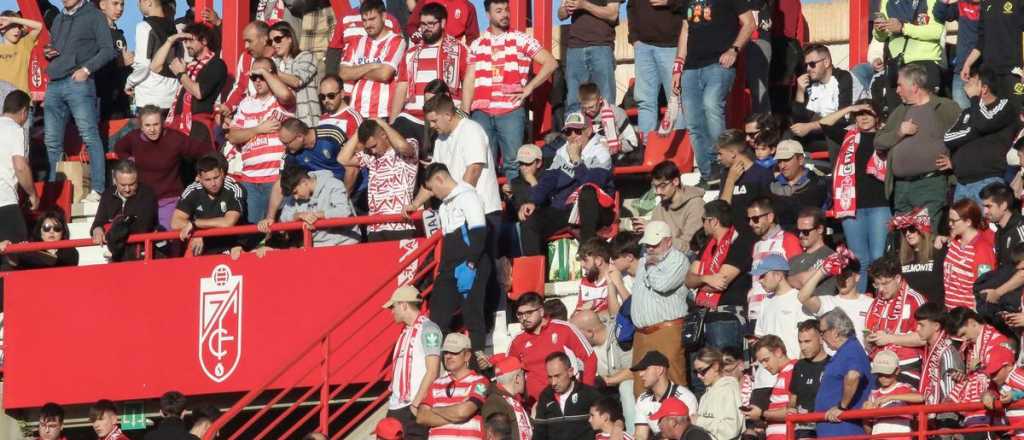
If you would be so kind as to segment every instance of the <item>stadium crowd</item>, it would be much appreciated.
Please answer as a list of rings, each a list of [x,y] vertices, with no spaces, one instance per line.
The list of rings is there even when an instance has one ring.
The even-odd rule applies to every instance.
[[[9,11],[0,14],[0,102],[0,251],[3,270],[78,265],[77,251],[5,252],[11,243],[68,239],[64,212],[43,212],[30,231],[22,211],[40,206],[34,179],[58,180],[69,119],[88,150],[91,192],[84,199],[99,204],[89,235],[117,261],[145,258],[142,246],[125,244],[129,233],[178,230],[180,242],[167,242],[148,257],[256,253],[297,246],[296,236],[270,231],[276,222],[302,221],[312,228],[315,247],[403,239],[421,234],[410,220],[359,227],[316,228],[319,220],[436,209],[444,244],[435,286],[426,300],[414,286],[399,287],[384,306],[404,328],[393,350],[388,416],[377,427],[377,438],[781,440],[788,414],[824,413],[824,421],[796,425],[797,438],[910,432],[920,421],[906,415],[847,421],[842,414],[852,409],[982,401],[987,410],[933,415],[928,427],[1011,426],[1008,435],[1024,439],[1024,416],[999,406],[1024,398],[1023,312],[1024,260],[1021,99],[1024,95],[1020,1],[994,7],[966,1],[881,2],[872,20],[876,58],[845,71],[834,65],[828,47],[802,41],[799,1],[635,0],[626,5],[635,60],[635,127],[616,103],[614,43],[620,3],[612,0],[561,0],[557,16],[569,20],[560,64],[532,35],[510,30],[509,0],[484,0],[488,28],[479,30],[474,7],[467,0],[363,1],[355,14],[336,18],[329,7],[260,1],[243,32],[245,51],[237,61],[220,59],[220,18],[212,11],[194,11],[175,21],[172,3],[142,0],[133,52],[116,26],[125,6],[121,0],[64,0],[61,10],[42,0],[43,23]],[[569,227],[583,274],[574,311],[531,291],[507,302],[506,316],[522,327],[506,353],[486,353],[506,259],[547,254],[549,240]],[[685,186],[678,164],[667,160],[652,168],[649,193],[659,201],[620,228],[613,168],[637,161],[648,138],[687,129],[700,181]],[[185,396],[171,391],[161,398],[162,422],[146,439],[201,438],[219,412],[203,405],[185,414]],[[554,133],[540,146],[525,143],[530,99],[553,74],[564,89]],[[754,110],[741,129],[726,129],[725,103],[742,56]],[[43,28],[49,29],[45,94],[33,102],[29,69],[32,50]],[[99,439],[121,439],[115,403],[101,399],[89,413]],[[64,417],[60,406],[48,403],[40,412],[39,438],[59,439]],[[260,235],[196,238],[195,231],[256,224]],[[959,21],[955,57],[946,62],[943,22]],[[43,169],[35,171],[29,158],[33,130],[42,132]],[[125,130],[103,133],[112,120],[131,118]],[[970,440],[1000,435],[979,431],[962,435]],[[237,62],[230,79],[226,62]]]

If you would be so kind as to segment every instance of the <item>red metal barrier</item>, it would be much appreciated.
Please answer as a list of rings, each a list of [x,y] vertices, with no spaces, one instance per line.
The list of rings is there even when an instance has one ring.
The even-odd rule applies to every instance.
[[[979,401],[974,403],[946,403],[934,405],[916,405],[871,409],[859,409],[843,411],[839,418],[844,421],[865,420],[897,416],[914,416],[918,426],[918,430],[913,430],[908,433],[898,433],[874,435],[870,434],[832,437],[827,437],[831,440],[860,440],[914,436],[921,440],[926,440],[929,436],[984,432],[1003,432],[1023,428],[1022,426],[978,426],[966,428],[960,428],[928,429],[928,418],[930,414],[949,413],[960,413],[980,410],[985,408]],[[787,440],[795,440],[796,436],[795,425],[799,423],[813,423],[825,421],[825,413],[790,414],[786,418]],[[1019,401],[1008,405],[1005,409],[1024,409],[1024,401]],[[995,411],[1003,411],[1002,405],[997,403]]]

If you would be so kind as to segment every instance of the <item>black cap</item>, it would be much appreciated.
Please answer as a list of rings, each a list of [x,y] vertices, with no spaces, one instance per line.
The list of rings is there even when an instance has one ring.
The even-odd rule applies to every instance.
[[[663,354],[656,350],[651,350],[646,353],[642,359],[630,368],[631,371],[636,372],[644,370],[651,366],[669,367],[669,361]]]

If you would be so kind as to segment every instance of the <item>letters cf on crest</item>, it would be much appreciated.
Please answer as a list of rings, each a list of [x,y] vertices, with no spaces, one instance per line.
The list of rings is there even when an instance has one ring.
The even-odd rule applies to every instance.
[[[200,279],[199,305],[200,309],[198,351],[199,359],[203,372],[213,381],[219,383],[224,381],[235,371],[240,359],[242,343],[242,312],[243,276],[233,275],[230,268],[225,263],[215,267],[209,277]]]

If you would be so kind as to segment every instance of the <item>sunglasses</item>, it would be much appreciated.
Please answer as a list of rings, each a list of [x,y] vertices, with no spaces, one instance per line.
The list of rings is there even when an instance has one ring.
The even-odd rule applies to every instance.
[[[702,368],[695,368],[696,375],[699,377],[702,377],[706,375],[708,371],[712,368],[712,365],[709,365],[705,367],[701,369]]]
[[[340,92],[332,92],[328,93],[322,93],[318,95],[318,96],[321,101],[328,100],[328,99],[332,100],[339,96]]]
[[[907,235],[914,234],[919,232],[917,228],[912,226],[911,227],[907,227],[902,229],[901,231],[902,233]]]
[[[262,75],[254,74],[250,74],[248,78],[252,81],[265,81],[265,79]]]
[[[63,227],[57,224],[44,224],[41,228],[42,232],[52,233],[53,232],[63,232]]]
[[[771,213],[764,213],[764,214],[749,216],[747,217],[748,221],[748,222],[753,223],[759,222],[761,219],[770,214]]]
[[[745,132],[745,134],[746,138],[751,139],[757,136],[760,132],[761,131],[756,131],[752,132]]]
[[[564,128],[563,133],[567,135],[571,135],[575,134],[577,135],[582,133],[584,129],[572,128],[568,128],[570,129],[565,129]]]
[[[811,69],[815,68],[817,64],[823,62],[821,61],[825,61],[822,59],[820,60],[812,61],[804,63],[807,68],[811,68]]]
[[[281,35],[277,36],[271,37],[271,41],[272,40],[274,44],[280,44],[286,36],[284,35]]]
[[[806,229],[799,229],[798,227],[797,231],[799,236],[808,236],[813,232],[817,229],[816,228]]]

